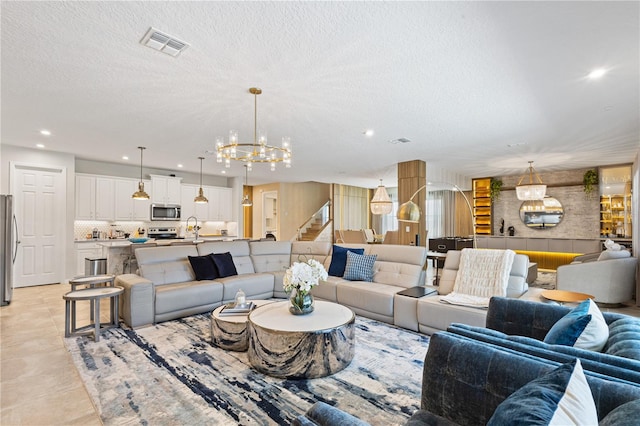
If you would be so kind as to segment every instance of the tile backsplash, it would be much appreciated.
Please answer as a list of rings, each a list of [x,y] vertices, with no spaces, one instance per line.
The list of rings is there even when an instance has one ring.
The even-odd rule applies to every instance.
[[[74,240],[81,240],[90,239],[95,228],[100,234],[100,239],[115,237],[117,230],[130,234],[131,238],[135,236],[138,229],[144,229],[146,237],[148,227],[176,227],[179,236],[192,237],[194,234],[186,232],[186,221],[178,222],[180,221],[130,222],[80,221],[74,221]],[[201,227],[200,234],[219,234],[222,229],[226,229],[229,237],[234,237],[238,235],[238,227],[237,222],[218,222],[211,221],[207,222],[198,222]]]

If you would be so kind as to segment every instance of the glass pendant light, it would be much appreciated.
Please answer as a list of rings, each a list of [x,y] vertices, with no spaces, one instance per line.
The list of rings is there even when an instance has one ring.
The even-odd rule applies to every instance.
[[[132,198],[136,200],[148,200],[150,199],[149,195],[145,192],[142,172],[143,156],[143,150],[147,148],[141,146],[137,148],[140,150],[140,179],[138,187],[138,191],[137,191],[132,194]]]
[[[200,186],[198,194],[194,199],[194,202],[197,203],[203,204],[204,203],[208,203],[208,199],[204,196],[203,192],[202,183],[202,161],[205,157],[198,157],[200,160]]]

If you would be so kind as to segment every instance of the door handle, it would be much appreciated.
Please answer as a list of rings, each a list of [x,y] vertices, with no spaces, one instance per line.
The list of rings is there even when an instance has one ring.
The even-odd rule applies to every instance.
[[[18,246],[21,242],[18,238],[18,229],[16,217],[17,216],[13,215],[13,222],[15,234],[15,251],[13,254],[12,260],[12,264],[15,264],[15,262],[17,255],[18,250]]]

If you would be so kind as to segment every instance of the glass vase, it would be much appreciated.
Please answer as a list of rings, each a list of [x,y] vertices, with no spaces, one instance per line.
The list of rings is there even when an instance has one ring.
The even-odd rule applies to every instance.
[[[304,315],[313,312],[314,308],[314,300],[312,294],[308,292],[293,290],[291,294],[289,299],[290,303],[289,306],[289,310],[292,314],[297,315]]]

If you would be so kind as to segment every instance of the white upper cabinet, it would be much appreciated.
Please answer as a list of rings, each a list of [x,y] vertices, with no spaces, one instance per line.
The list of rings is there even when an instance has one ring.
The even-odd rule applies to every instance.
[[[135,179],[115,179],[115,195],[114,199],[115,209],[115,220],[146,221],[150,221],[150,200],[136,200],[132,198],[132,194],[138,190],[138,186],[139,180]],[[151,181],[143,181],[145,185],[145,191],[151,191]]]
[[[232,221],[232,191],[230,188],[218,187],[209,187],[209,220],[216,221]]]
[[[152,203],[161,204],[175,204],[177,205],[181,203],[181,182],[182,178],[156,175],[150,175],[152,183],[152,192],[151,199]]]
[[[76,219],[81,220],[114,220],[115,216],[114,198],[115,190],[115,184],[114,179],[105,177],[78,174],[76,177]]]

